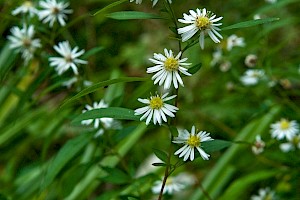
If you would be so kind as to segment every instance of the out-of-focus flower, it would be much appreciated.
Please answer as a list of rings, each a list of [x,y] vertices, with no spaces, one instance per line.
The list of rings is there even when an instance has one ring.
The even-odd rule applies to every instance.
[[[135,1],[136,3],[137,4],[141,4],[142,2],[142,0],[134,0],[130,0],[130,2],[134,2]]]
[[[60,76],[62,74],[70,68],[72,68],[73,72],[77,75],[78,74],[78,70],[76,65],[81,64],[87,64],[87,61],[79,59],[77,58],[80,57],[85,52],[84,50],[78,51],[80,49],[76,46],[73,50],[71,47],[68,41],[63,41],[65,42],[60,42],[59,44],[54,46],[55,51],[58,53],[63,57],[51,57],[49,58],[50,64],[50,66],[53,66]]]
[[[40,21],[41,19],[43,23],[49,23],[49,27],[53,27],[54,23],[58,21],[61,26],[65,26],[66,24],[65,20],[67,20],[67,14],[71,14],[73,11],[70,9],[66,9],[69,5],[69,3],[67,2],[58,2],[55,0],[47,0],[43,1],[40,1],[40,6],[42,10],[39,11],[38,14]]]
[[[148,125],[152,119],[154,124],[158,123],[160,126],[162,123],[162,121],[167,122],[167,116],[171,117],[175,117],[174,113],[176,113],[178,109],[178,108],[172,105],[165,103],[167,101],[172,99],[176,97],[176,95],[171,95],[173,96],[167,97],[169,93],[166,93],[161,96],[157,95],[155,96],[151,96],[150,99],[143,99],[139,98],[138,100],[142,103],[147,104],[147,106],[140,108],[136,109],[135,111],[135,115],[141,115],[143,116],[139,119],[142,120],[146,118],[146,125]]]
[[[23,4],[12,11],[12,15],[17,15],[21,13],[24,14],[29,13],[29,16],[32,17],[37,14],[37,10],[34,6],[34,4],[30,1],[27,1],[23,2]]]
[[[275,123],[271,124],[271,135],[272,137],[277,139],[280,140],[285,138],[291,141],[296,135],[299,131],[299,127],[297,122],[294,120],[290,121],[286,119],[283,118]]]
[[[212,61],[210,63],[211,66],[215,66],[216,64],[221,62],[223,55],[222,56],[222,51],[219,47],[216,51],[214,51],[212,55],[213,57]]]
[[[268,3],[273,4],[277,2],[277,0],[264,0]]]
[[[184,146],[179,149],[173,154],[178,155],[180,156],[178,157],[183,157],[184,155],[184,161],[188,160],[190,158],[191,161],[193,161],[195,156],[194,155],[194,149],[196,148],[200,155],[204,160],[209,160],[210,155],[205,152],[201,147],[201,143],[213,140],[209,135],[211,134],[204,131],[197,132],[196,134],[196,130],[195,126],[192,126],[191,132],[185,129],[184,131],[180,132],[179,133],[178,137],[175,137],[173,141],[171,142],[179,144],[184,144]]]
[[[254,85],[258,83],[260,79],[262,79],[263,78],[265,73],[264,74],[264,70],[254,69],[249,69],[249,71],[248,69],[240,79],[243,84],[247,86]]]
[[[194,184],[195,182],[195,177],[190,174],[186,173],[182,172],[184,173],[181,173],[176,176],[169,176],[166,182],[163,192],[163,194],[168,194],[170,195],[181,191]],[[152,192],[155,194],[159,194],[162,186],[162,180],[157,180],[159,181],[155,181],[153,186],[152,188]]]
[[[183,86],[184,86],[183,82],[180,76],[180,72],[184,74],[184,75],[191,76],[191,75],[184,66],[186,66],[190,65],[190,63],[186,63],[184,62],[188,59],[186,58],[180,59],[181,53],[180,51],[176,57],[174,57],[172,50],[170,50],[164,49],[164,51],[165,55],[159,53],[159,54],[154,53],[154,58],[149,59],[153,64],[154,62],[155,66],[147,68],[147,73],[156,73],[152,76],[152,80],[154,80],[154,84],[157,84],[162,85],[164,82],[164,89],[169,89],[173,81],[174,86],[177,90],[178,86],[178,83]]]
[[[67,87],[68,89],[71,88],[71,87],[74,83],[78,81],[78,78],[76,77],[74,77],[68,80],[63,82],[62,85],[63,86]]]
[[[252,67],[256,66],[257,62],[257,58],[258,59],[256,55],[252,54],[248,54],[250,55],[247,55],[244,62],[247,67]]]
[[[18,27],[12,27],[11,31],[12,35],[10,35],[7,37],[10,42],[10,48],[14,49],[18,52],[22,53],[22,57],[25,61],[25,63],[32,59],[34,53],[36,49],[41,47],[40,39],[33,39],[35,33],[34,28],[32,25],[28,26],[24,23],[22,30]]]
[[[275,200],[275,192],[271,190],[269,189],[271,188],[266,187],[268,188],[263,188],[259,189],[258,194],[259,195],[253,195],[251,196],[251,200]]]
[[[224,38],[217,32],[221,30],[218,26],[222,26],[222,23],[215,23],[220,21],[223,17],[220,17],[216,18],[216,15],[210,11],[208,11],[204,8],[205,9],[198,9],[197,7],[196,12],[193,10],[189,11],[190,15],[184,13],[183,15],[183,19],[179,19],[178,21],[185,24],[189,24],[186,26],[178,29],[178,34],[181,34],[182,40],[184,42],[188,40],[194,36],[199,30],[200,32],[199,40],[200,46],[203,50],[204,48],[204,38],[205,34],[208,34],[212,40],[216,43],[220,43],[220,39]]]
[[[227,39],[227,50],[230,50],[228,51],[232,50],[232,48],[237,46],[242,47],[246,46],[245,45],[244,38],[240,37],[238,37],[234,34],[230,36]]]
[[[287,152],[297,150],[295,149],[300,149],[300,135],[295,135],[295,136],[291,138],[292,139],[287,141],[289,142],[280,144],[280,148],[283,152]]]
[[[225,61],[221,63],[219,67],[220,69],[220,71],[225,72],[229,71],[231,67],[231,62],[229,61]]]
[[[264,151],[265,143],[261,138],[261,137],[262,136],[258,135],[257,134],[256,139],[253,145],[252,146],[252,152],[257,155],[263,152]]]

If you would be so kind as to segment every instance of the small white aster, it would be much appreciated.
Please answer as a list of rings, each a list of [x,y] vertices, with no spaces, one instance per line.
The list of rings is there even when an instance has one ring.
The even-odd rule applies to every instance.
[[[67,19],[67,14],[71,14],[73,11],[70,9],[66,9],[69,5],[69,3],[67,1],[66,3],[62,2],[58,2],[55,0],[46,0],[40,2],[40,6],[42,10],[39,11],[38,14],[40,21],[41,19],[43,23],[48,23],[49,21],[49,26],[53,28],[54,22],[58,21],[61,26],[65,26],[66,24],[65,20]]]
[[[24,24],[22,29],[16,26],[11,28],[11,33],[13,34],[7,37],[10,42],[10,48],[14,49],[18,52],[22,52],[22,57],[25,61],[25,63],[32,59],[34,53],[36,49],[41,47],[40,39],[33,39],[35,33],[34,28],[32,25],[28,26]]]
[[[178,19],[179,22],[186,24],[191,24],[189,25],[178,29],[178,34],[181,34],[182,40],[184,42],[188,40],[194,36],[199,30],[200,32],[199,40],[200,46],[203,50],[204,48],[204,38],[205,34],[208,34],[212,40],[216,43],[220,43],[219,37],[221,39],[223,38],[220,33],[217,32],[221,30],[218,26],[222,26],[222,23],[215,23],[220,21],[223,17],[220,17],[216,18],[216,15],[210,11],[208,11],[204,8],[205,9],[198,9],[197,7],[196,12],[192,10],[189,11],[190,15],[184,13],[183,15],[183,19]]]
[[[167,101],[172,99],[176,97],[176,95],[174,95],[167,97],[169,93],[166,93],[161,96],[160,95],[152,96],[148,99],[143,99],[139,98],[138,101],[142,102],[140,103],[148,104],[147,106],[140,108],[136,109],[135,111],[135,115],[143,115],[140,119],[141,121],[146,118],[146,125],[148,125],[152,119],[154,124],[158,123],[160,126],[162,123],[162,121],[167,122],[167,116],[171,117],[175,117],[174,113],[176,113],[178,109],[178,108],[172,105],[165,103]]]
[[[71,88],[71,87],[74,83],[78,81],[78,78],[76,77],[74,77],[66,81],[62,82],[62,86],[64,86],[68,88],[68,89]]]
[[[256,155],[257,155],[263,152],[264,151],[265,143],[261,138],[261,136],[259,135],[257,135],[254,143],[252,146],[252,152]]]
[[[94,127],[95,129],[99,128],[100,123],[104,128],[108,129],[112,127],[114,120],[113,118],[95,118],[97,119],[92,119],[84,120],[80,123],[84,125],[89,125],[93,123],[94,121]],[[92,106],[91,106],[87,104],[82,112],[83,113],[89,110],[91,110],[103,108],[107,108],[108,106],[109,105],[105,103],[104,100],[101,100],[99,103],[95,102],[94,102]]]
[[[37,10],[34,6],[32,2],[30,1],[25,1],[23,4],[12,11],[12,15],[17,15],[21,13],[24,14],[29,13],[29,16],[32,17],[37,14],[38,11]]]
[[[152,76],[152,80],[154,80],[154,84],[157,84],[162,85],[164,82],[164,89],[169,89],[172,83],[172,81],[174,86],[177,90],[178,86],[178,83],[183,86],[184,86],[183,82],[180,76],[180,72],[184,74],[184,75],[191,76],[191,74],[187,71],[188,69],[182,66],[186,66],[190,65],[190,63],[186,63],[184,62],[188,59],[186,58],[180,59],[182,53],[180,51],[176,57],[174,57],[172,50],[170,50],[164,49],[164,51],[165,55],[158,53],[160,54],[154,53],[154,57],[149,59],[151,62],[155,64],[155,66],[147,68],[147,73],[156,73]]]
[[[236,46],[243,47],[245,46],[244,38],[236,36],[235,34],[232,35],[227,38],[227,49],[228,51],[232,50],[232,48]]]
[[[213,58],[210,63],[211,66],[215,66],[216,64],[221,62],[223,58],[223,54],[221,49],[219,48],[217,49],[215,49],[217,50],[213,52],[212,56]]]
[[[259,195],[253,195],[251,196],[251,200],[275,200],[275,192],[271,190],[269,189],[271,188],[266,187],[268,188],[259,189],[258,194]]]
[[[247,67],[254,67],[257,63],[258,57],[254,54],[251,54],[247,55],[244,62]]]
[[[286,119],[283,118],[275,123],[271,124],[271,135],[272,137],[277,139],[280,140],[285,138],[289,140],[293,140],[291,139],[299,132],[299,128],[298,123],[294,120],[290,121]]]
[[[184,144],[184,146],[177,150],[174,154],[177,155],[179,154],[179,158],[184,156],[184,161],[188,160],[189,157],[192,162],[194,159],[194,149],[196,148],[200,154],[201,157],[205,160],[209,160],[210,155],[205,152],[201,147],[201,143],[204,142],[213,140],[209,135],[211,134],[204,131],[197,132],[196,134],[196,129],[193,125],[190,133],[187,129],[181,132],[180,131],[178,137],[175,137],[173,143],[182,144]]]
[[[297,150],[295,149],[300,149],[300,135],[295,135],[293,138],[286,143],[284,143],[280,144],[280,148],[283,152],[287,152]]]
[[[247,70],[244,74],[240,79],[240,80],[244,85],[248,86],[252,85],[256,85],[259,81],[259,80],[263,78],[265,73],[264,74],[264,70],[254,69],[251,69]]]
[[[141,4],[142,2],[142,0],[134,0],[130,0],[130,2],[134,2],[135,1],[136,3],[137,4]]]
[[[87,64],[87,61],[79,59],[77,58],[80,57],[85,52],[84,50],[78,51],[79,49],[77,46],[73,49],[71,49],[71,47],[68,41],[63,41],[65,42],[60,42],[59,44],[54,46],[55,51],[58,53],[63,57],[51,57],[49,58],[50,64],[50,66],[53,66],[58,73],[60,75],[66,71],[70,68],[72,68],[73,71],[77,76],[78,72],[76,64]]]

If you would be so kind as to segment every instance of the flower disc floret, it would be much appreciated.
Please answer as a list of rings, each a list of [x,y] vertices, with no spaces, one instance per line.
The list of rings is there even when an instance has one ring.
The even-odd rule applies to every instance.
[[[204,30],[208,28],[211,23],[208,17],[204,16],[199,16],[201,17],[197,17],[195,22],[197,27],[201,30]]]
[[[163,121],[167,123],[167,116],[171,117],[175,117],[175,113],[177,112],[178,108],[175,106],[166,103],[166,101],[168,101],[176,97],[176,95],[175,95],[168,97],[168,93],[165,93],[165,94],[161,96],[157,95],[155,96],[151,96],[150,99],[143,99],[139,98],[138,100],[142,103],[147,104],[147,106],[140,108],[136,109],[135,111],[135,115],[143,115],[140,119],[141,121],[146,118],[146,124],[148,125],[152,118],[152,120],[154,124],[159,123],[157,124],[161,125]]]
[[[164,89],[168,89],[172,86],[172,81],[174,86],[177,90],[179,84],[183,86],[184,86],[180,73],[181,73],[187,76],[191,76],[191,75],[188,71],[188,69],[184,67],[190,65],[190,63],[186,63],[184,62],[188,59],[186,58],[180,59],[182,53],[180,51],[177,56],[174,57],[173,54],[172,50],[170,50],[164,49],[164,53],[165,55],[158,53],[160,54],[154,53],[154,57],[149,59],[151,62],[155,64],[155,66],[147,68],[147,73],[156,73],[152,76],[152,80],[154,80],[154,84],[158,84],[160,85],[164,84]]]

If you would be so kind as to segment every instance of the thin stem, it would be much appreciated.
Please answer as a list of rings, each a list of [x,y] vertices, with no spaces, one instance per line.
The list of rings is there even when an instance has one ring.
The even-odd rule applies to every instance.
[[[208,200],[213,200],[210,196],[208,192],[206,191],[201,183],[199,183],[199,184],[201,190]]]

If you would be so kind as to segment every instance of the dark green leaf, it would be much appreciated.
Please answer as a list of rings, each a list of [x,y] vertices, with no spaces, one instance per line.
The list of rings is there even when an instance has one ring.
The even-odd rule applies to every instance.
[[[166,166],[166,164],[164,163],[154,163],[151,165],[156,166]]]
[[[223,140],[211,140],[213,141],[209,141],[201,143],[202,148],[207,152],[213,152],[218,151],[231,145],[232,145],[232,142]]]
[[[197,64],[190,68],[188,70],[189,73],[194,74],[198,72],[202,66],[202,63],[198,63],[200,64]]]
[[[247,21],[238,23],[222,28],[222,30],[227,30],[241,28],[245,28],[258,25],[266,23],[268,23],[279,20],[279,18],[267,18],[263,19],[251,20]]]
[[[116,1],[101,9],[92,15],[94,16],[100,13],[107,11],[109,9],[114,7],[127,1],[129,0],[118,0],[120,1]]]
[[[82,59],[86,59],[91,56],[105,49],[103,48],[105,47],[97,47],[93,48],[86,52],[82,57]]]
[[[162,161],[166,163],[168,158],[167,152],[166,154],[165,152],[158,149],[152,149],[154,150],[154,154]]]
[[[101,167],[109,174],[105,177],[104,177],[100,179],[106,182],[117,184],[122,184],[127,183],[131,181],[131,177],[121,170],[117,168]]]
[[[113,19],[120,20],[124,20],[141,19],[160,19],[162,18],[158,15],[152,13],[148,13],[135,11],[123,11],[119,12],[116,12],[108,14],[106,16]]]

